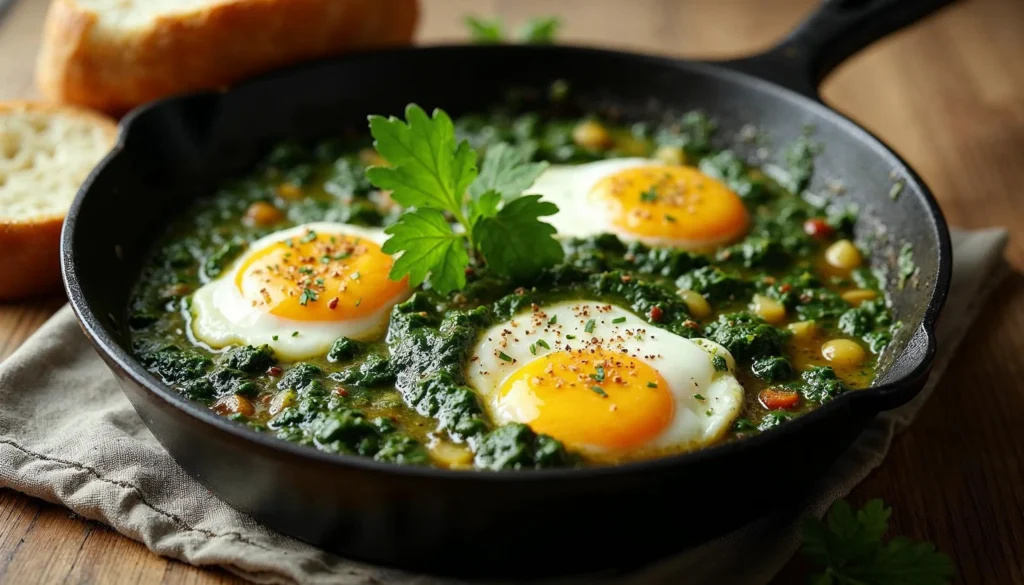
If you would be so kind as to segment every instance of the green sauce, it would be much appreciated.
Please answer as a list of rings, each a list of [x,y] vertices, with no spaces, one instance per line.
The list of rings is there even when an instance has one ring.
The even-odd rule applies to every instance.
[[[572,130],[581,120],[497,111],[457,119],[457,133],[480,150],[503,140],[532,150],[534,159],[567,165],[618,156],[652,156],[668,148],[705,173],[721,180],[744,199],[752,221],[745,239],[704,254],[624,242],[611,235],[565,240],[566,261],[529,282],[509,282],[480,269],[469,275],[466,289],[445,297],[424,289],[394,308],[386,337],[368,344],[340,337],[323,357],[296,363],[281,363],[268,347],[242,347],[213,352],[191,342],[187,333],[190,295],[205,282],[219,275],[257,238],[294,225],[314,221],[335,221],[367,226],[387,226],[401,212],[367,182],[363,170],[375,160],[367,137],[305,145],[289,142],[278,145],[249,174],[226,182],[176,219],[151,252],[128,307],[134,351],[145,366],[183,394],[252,429],[329,452],[355,454],[393,463],[495,469],[573,466],[596,463],[522,424],[494,425],[463,373],[480,330],[536,306],[565,299],[585,299],[618,304],[657,327],[685,337],[707,337],[727,347],[738,361],[737,376],[746,393],[746,406],[726,441],[764,431],[872,381],[877,358],[889,342],[895,324],[877,280],[864,267],[845,273],[828,267],[821,257],[831,243],[851,236],[856,217],[846,209],[821,208],[797,195],[809,182],[817,147],[805,137],[784,150],[785,174],[771,177],[745,164],[733,151],[712,151],[713,123],[697,112],[663,124],[607,125],[614,140],[611,148],[592,150],[575,144]],[[858,367],[835,370],[821,357],[821,343],[838,338],[855,340],[869,355]],[[769,323],[748,308],[755,293],[785,306],[785,318]],[[759,400],[759,391],[768,388],[799,395],[798,403],[784,410],[766,408]],[[699,314],[677,292],[680,288],[698,292],[711,307],[711,314]],[[902,283],[913,273],[909,249],[899,272]],[[271,222],[252,221],[254,210],[270,214]],[[724,358],[717,356],[716,369],[727,369]]]

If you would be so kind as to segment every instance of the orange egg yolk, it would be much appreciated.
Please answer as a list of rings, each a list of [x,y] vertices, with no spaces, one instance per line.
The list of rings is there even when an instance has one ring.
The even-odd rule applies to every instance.
[[[393,262],[391,256],[382,252],[379,245],[365,238],[336,234],[323,234],[307,231],[302,235],[271,244],[251,254],[237,272],[236,285],[243,297],[254,306],[276,316],[299,321],[339,321],[367,316],[394,302],[407,288],[407,281],[394,281],[387,278]]]
[[[579,350],[554,352],[528,363],[504,381],[499,390],[499,408],[510,418],[529,425],[534,431],[547,434],[571,446],[621,450],[638,447],[657,436],[667,427],[674,415],[674,401],[667,384],[660,374],[647,363],[627,355],[598,348],[588,348]]]
[[[613,225],[625,232],[654,243],[670,243],[687,249],[706,249],[738,239],[747,229],[749,222],[748,213],[740,197],[720,181],[712,178],[689,166],[652,165],[627,169],[606,177],[595,184],[590,194],[592,201],[603,208]]]

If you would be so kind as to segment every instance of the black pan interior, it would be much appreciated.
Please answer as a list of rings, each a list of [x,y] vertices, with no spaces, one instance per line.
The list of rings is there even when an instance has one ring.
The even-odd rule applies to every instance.
[[[333,551],[373,561],[444,573],[527,575],[621,566],[667,553],[726,532],[801,493],[840,454],[876,412],[909,400],[919,389],[935,346],[929,335],[948,286],[950,250],[946,227],[931,196],[910,169],[873,137],[819,103],[741,73],[702,64],[580,48],[504,46],[395,50],[316,63],[253,81],[224,94],[201,94],[157,102],[125,119],[121,144],[87,181],[68,219],[63,250],[67,285],[80,318],[147,423],[176,459],[226,501],[280,530]],[[897,317],[905,323],[880,366],[879,388],[850,394],[805,417],[757,437],[694,454],[614,469],[564,473],[486,474],[402,470],[316,452],[255,435],[191,404],[161,385],[131,359],[125,323],[127,296],[146,252],[168,221],[224,177],[243,171],[280,138],[317,138],[351,127],[364,128],[367,113],[400,115],[408,102],[443,108],[454,116],[499,102],[509,89],[527,87],[544,92],[555,79],[567,80],[575,103],[643,120],[700,108],[719,122],[718,142],[755,157],[758,146],[735,140],[746,125],[754,124],[771,145],[785,145],[812,125],[814,138],[824,144],[810,190],[825,193],[827,181],[842,180],[845,200],[861,205],[861,234],[875,233],[873,263],[890,268],[888,283]],[[895,290],[895,252],[906,242],[914,247],[919,276],[904,290]],[[505,566],[503,550],[526,543],[531,552],[515,566]],[[611,540],[618,545],[595,558],[592,543]],[[906,181],[898,200],[888,197],[894,178]],[[742,488],[753,478],[761,485],[756,494]],[[672,524],[669,537],[651,527]],[[230,458],[237,473],[224,469],[225,458]]]

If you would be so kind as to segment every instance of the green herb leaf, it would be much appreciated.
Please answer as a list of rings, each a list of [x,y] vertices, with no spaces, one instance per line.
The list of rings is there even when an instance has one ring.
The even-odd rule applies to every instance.
[[[472,42],[479,44],[499,44],[504,41],[505,35],[502,21],[499,19],[488,20],[479,18],[472,16],[467,16],[464,21],[469,31]]]
[[[518,35],[522,42],[529,44],[550,44],[554,42],[557,33],[562,24],[560,19],[556,17],[541,17],[531,19],[525,23],[520,30]]]
[[[601,387],[597,386],[590,386],[590,390],[599,395],[606,398],[608,396],[607,394]]]
[[[599,383],[603,382],[605,378],[605,371],[602,365],[597,365],[594,373],[590,374],[589,377]]]
[[[595,319],[591,319],[586,322],[584,330],[587,333],[592,333],[595,327],[596,323]]]
[[[432,117],[428,117],[425,111],[415,104],[409,104],[405,110],[406,122],[394,117],[370,116],[369,120],[375,148],[391,167],[370,167],[366,172],[371,183],[381,189],[392,190],[391,198],[404,207],[429,207],[456,212],[460,217],[465,191],[477,176],[476,154],[466,141],[456,144],[453,122],[443,110],[435,109]]]
[[[499,276],[511,278],[524,278],[534,275],[542,269],[562,261],[564,255],[563,248],[554,237],[556,229],[538,218],[556,214],[559,209],[554,204],[542,201],[540,196],[530,195],[520,197],[506,203],[494,217],[482,217],[473,227],[473,237],[488,266]]]
[[[483,218],[489,218],[497,215],[499,206],[502,200],[501,194],[496,191],[487,191],[479,196],[472,198],[468,204],[468,220],[471,225],[475,225]]]
[[[504,361],[508,362],[512,362],[514,358],[512,358],[503,352],[499,351],[498,357]]]
[[[389,277],[396,280],[408,275],[411,286],[418,286],[429,279],[430,285],[442,295],[464,287],[466,282],[465,270],[469,263],[469,256],[463,244],[464,235],[454,233],[441,212],[434,209],[420,209],[412,212],[406,212],[393,224],[384,231],[391,236],[382,247],[383,252],[390,254],[402,253],[395,259]]]
[[[546,349],[550,350],[550,346],[545,340],[541,339],[536,342],[537,345]]]
[[[824,522],[812,518],[805,521],[803,528],[804,539],[803,552],[808,559],[824,568],[824,572],[811,578],[813,583],[884,585],[943,585],[948,583],[955,570],[948,557],[936,551],[930,543],[916,542],[898,536],[886,542],[882,540],[889,527],[890,510],[880,499],[870,500],[860,511],[854,511],[846,501],[837,501],[828,513]]]
[[[911,277],[917,272],[917,267],[914,261],[913,254],[913,246],[908,242],[901,247],[897,258],[898,278],[898,289],[903,290]]]
[[[529,163],[534,149],[528,146],[517,147],[501,142],[489,147],[485,154],[479,175],[469,188],[469,193],[475,198],[493,190],[503,195],[506,199],[516,197],[532,185],[537,178],[549,165],[545,162]]]

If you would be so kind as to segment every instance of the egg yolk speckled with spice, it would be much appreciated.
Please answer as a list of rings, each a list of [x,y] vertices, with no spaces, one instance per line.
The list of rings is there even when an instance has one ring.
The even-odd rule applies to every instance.
[[[604,178],[594,185],[590,195],[592,200],[604,209],[612,224],[618,229],[653,243],[671,244],[690,249],[709,248],[736,240],[745,233],[749,222],[748,213],[741,199],[723,183],[690,166],[645,165],[625,169]]]
[[[627,449],[639,446],[658,436],[672,420],[674,413],[674,402],[667,383],[653,367],[631,356],[615,353],[599,348],[586,348],[581,350],[556,352],[534,360],[505,380],[500,389],[499,407],[509,418],[527,423],[536,431],[545,433],[571,444],[587,444],[612,449]]]
[[[407,286],[405,281],[394,281],[387,278],[392,264],[391,256],[382,252],[379,245],[365,238],[306,230],[304,234],[274,243],[251,254],[237,272],[236,285],[244,298],[253,306],[277,316],[299,321],[331,321],[362,317],[374,313]]]

